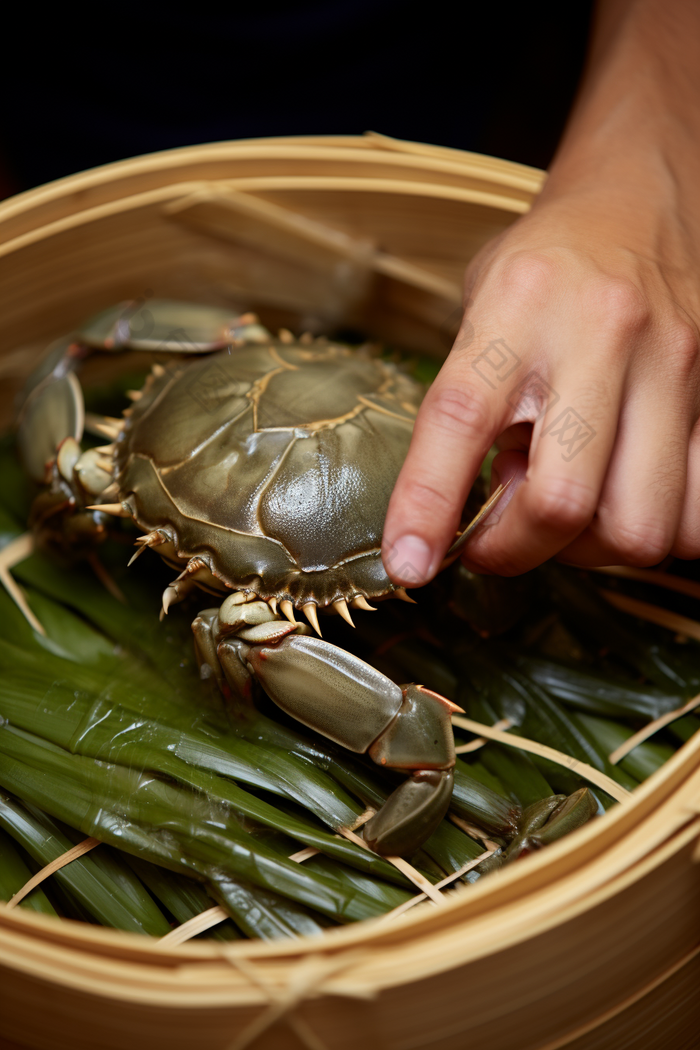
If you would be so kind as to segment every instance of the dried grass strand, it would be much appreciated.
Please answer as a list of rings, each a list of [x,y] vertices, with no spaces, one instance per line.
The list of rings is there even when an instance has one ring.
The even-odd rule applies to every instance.
[[[17,905],[34,889],[53,874],[74,860],[82,856],[100,844],[100,840],[91,837],[85,839],[56,858],[38,872],[22,887],[16,892],[7,904],[6,908],[13,908]]]
[[[228,919],[228,913],[219,904],[215,904],[212,908],[208,908],[184,922],[160,938],[160,943],[170,946],[174,944],[182,944],[206,930],[210,930],[213,926],[217,926]]]
[[[386,856],[385,859],[405,875],[408,879],[437,904],[443,905],[444,901],[442,894],[416,869],[401,857],[395,856]],[[370,849],[367,843],[353,831],[347,828],[341,831],[343,836],[366,850]]]
[[[658,606],[617,592],[604,589],[600,589],[599,593],[613,606],[622,611],[672,631],[700,641],[700,623],[692,619],[680,615]]]
[[[564,766],[605,791],[617,801],[623,801],[630,797],[631,793],[606,775],[587,764],[548,746],[529,739],[504,732],[462,716],[452,715],[452,723],[473,733],[543,757]]]
[[[462,867],[434,885],[434,889],[441,890],[493,855],[498,846],[494,844],[492,849],[487,850],[472,860],[466,863]],[[416,905],[428,899],[427,893],[421,893],[393,909],[385,915],[381,917],[380,922],[384,922],[398,917]]]
[[[289,856],[288,859],[297,863],[301,863],[319,854],[321,852],[314,847],[309,846]]]
[[[399,856],[387,856],[385,859],[391,863],[408,878],[424,893],[435,903],[441,906],[445,904],[445,898],[436,885],[431,883],[408,862]]]
[[[455,754],[471,753],[479,749],[489,742],[485,737],[479,737],[466,744],[460,745],[455,747]],[[504,731],[512,727],[514,724],[512,720],[507,718],[503,718],[494,723],[493,728]]]
[[[500,483],[474,517],[450,546],[440,566],[441,570],[451,564],[463,550],[468,540],[477,528],[485,519],[489,515],[509,486],[512,479],[509,479],[504,485]]]
[[[604,566],[602,567],[594,567],[590,571],[618,578],[623,578],[635,580],[657,586],[680,593],[700,600],[700,583],[672,574],[657,570],[639,568],[628,566]]]
[[[700,706],[700,693],[681,707],[663,715],[649,723],[630,737],[609,755],[609,761],[614,765],[616,764],[636,747],[675,720],[693,711]]]
[[[489,839],[483,829],[450,812],[447,819],[465,833],[483,844],[487,850],[495,850],[499,848],[498,844]]]
[[[370,806],[368,806],[356,819],[353,823],[348,826],[350,830],[354,831],[369,821],[376,813],[376,809]]]

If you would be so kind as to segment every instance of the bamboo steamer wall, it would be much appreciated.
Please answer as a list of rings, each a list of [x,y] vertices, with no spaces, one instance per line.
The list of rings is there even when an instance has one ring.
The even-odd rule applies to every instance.
[[[454,895],[444,907],[418,906],[402,918],[347,927],[313,939],[277,944],[196,942],[172,948],[138,937],[0,907],[0,1047],[220,1050],[231,1048],[408,1050],[440,1050],[485,1045],[491,1050],[683,1050],[700,1045],[700,871],[700,740],[693,740],[622,806],[549,849]],[[347,324],[396,343],[445,355],[459,320],[461,272],[478,247],[527,211],[543,180],[540,172],[494,159],[369,135],[363,138],[273,139],[193,147],[115,164],[43,187],[0,204],[0,406],[8,420],[12,395],[47,340],[69,329],[88,313],[125,298],[169,296],[258,308],[265,319],[295,327]]]

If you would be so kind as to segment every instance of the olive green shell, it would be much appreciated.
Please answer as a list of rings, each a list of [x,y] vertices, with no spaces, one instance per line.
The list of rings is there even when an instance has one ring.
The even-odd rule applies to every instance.
[[[356,596],[377,597],[393,590],[380,558],[381,536],[389,499],[408,448],[422,387],[391,365],[323,341],[307,344],[272,339],[263,344],[234,347],[196,361],[173,361],[163,373],[150,376],[119,437],[115,454],[120,495],[143,530],[161,530],[171,541],[179,560],[198,556],[227,588],[254,590],[263,598],[289,599],[298,607],[311,600],[320,605]]]

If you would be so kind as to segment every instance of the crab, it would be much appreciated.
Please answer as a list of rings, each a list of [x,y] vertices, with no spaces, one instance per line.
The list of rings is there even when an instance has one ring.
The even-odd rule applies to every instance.
[[[280,332],[275,338],[251,314],[232,318],[225,310],[166,301],[122,304],[100,314],[52,347],[29,385],[18,427],[18,444],[27,470],[42,487],[32,507],[31,524],[40,544],[66,556],[92,551],[106,537],[110,516],[130,517],[141,531],[133,560],[150,547],[179,572],[162,596],[161,617],[196,588],[217,596],[221,604],[201,611],[191,626],[202,677],[213,677],[232,702],[250,703],[254,682],[260,683],[274,703],[301,723],[354,752],[367,754],[379,765],[408,774],[363,829],[367,846],[384,856],[414,853],[443,819],[451,799],[455,756],[450,714],[461,709],[422,684],[398,685],[355,655],[322,639],[318,610],[334,611],[352,625],[351,609],[368,611],[373,598],[413,600],[387,577],[380,555],[382,528],[390,495],[408,447],[423,388],[393,365],[326,340]],[[109,444],[83,451],[80,444],[86,417],[75,368],[93,349],[167,351],[173,356],[166,366],[157,363],[122,418],[89,419],[91,429],[109,436]],[[296,619],[301,610],[311,626]]]

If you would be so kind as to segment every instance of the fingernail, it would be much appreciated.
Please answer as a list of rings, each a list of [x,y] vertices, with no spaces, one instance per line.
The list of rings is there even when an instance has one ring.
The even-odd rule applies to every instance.
[[[433,558],[432,550],[426,542],[418,536],[406,535],[395,541],[384,558],[385,565],[393,580],[402,584],[416,585],[425,584],[432,575],[431,571]]]

